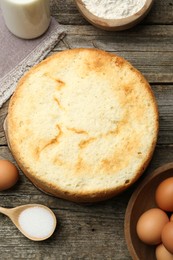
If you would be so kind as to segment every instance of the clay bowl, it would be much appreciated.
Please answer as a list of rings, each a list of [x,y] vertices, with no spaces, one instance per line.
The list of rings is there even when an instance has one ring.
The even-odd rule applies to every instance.
[[[137,188],[132,195],[130,199],[126,210],[124,227],[125,237],[128,249],[131,255],[134,260],[144,260],[148,259],[152,260],[156,260],[155,255],[155,246],[147,245],[140,241],[137,235],[136,230],[136,225],[139,218],[142,213],[149,209],[157,206],[155,202],[155,192],[159,184],[165,179],[173,176],[173,163],[169,163],[162,166],[157,169],[146,177],[144,179]]]
[[[110,31],[117,31],[129,29],[137,24],[147,15],[151,8],[154,1],[152,0],[146,0],[146,2],[141,10],[136,13],[135,14],[125,18],[119,19],[104,19],[97,16],[96,16],[88,10],[82,0],[75,0],[77,7],[79,11],[83,16],[86,20],[95,26],[102,29]]]

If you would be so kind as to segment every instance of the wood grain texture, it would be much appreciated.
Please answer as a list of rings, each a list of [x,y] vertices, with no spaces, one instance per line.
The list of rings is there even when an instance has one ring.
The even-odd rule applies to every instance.
[[[91,205],[81,205],[55,198],[43,193],[31,184],[21,171],[19,182],[11,189],[0,193],[1,206],[8,207],[13,207],[28,203],[42,203],[53,209],[58,219],[58,225],[54,235],[48,240],[39,243],[31,241],[24,237],[18,231],[7,217],[0,215],[0,260],[11,259],[65,260],[75,260],[79,259],[94,260],[130,260],[131,258],[127,248],[124,236],[124,217],[127,204],[132,193],[141,181],[157,167],[169,162],[173,161],[173,0],[155,0],[154,4],[151,11],[141,24],[127,31],[121,32],[107,32],[96,28],[88,23],[78,12],[73,0],[51,0],[51,11],[53,16],[62,24],[66,24],[67,33],[66,37],[55,47],[49,55],[57,51],[72,48],[84,47],[95,48],[100,48],[110,52],[115,53],[127,59],[138,69],[144,74],[151,85],[157,100],[160,114],[160,124],[159,137],[152,161],[146,171],[138,181],[130,189],[116,197],[107,201]],[[15,162],[8,148],[3,129],[3,122],[7,113],[8,101],[0,110],[0,156]]]

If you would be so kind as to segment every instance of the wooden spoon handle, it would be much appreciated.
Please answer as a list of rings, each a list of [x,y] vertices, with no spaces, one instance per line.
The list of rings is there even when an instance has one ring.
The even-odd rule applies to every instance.
[[[4,214],[9,217],[11,216],[10,211],[11,213],[11,209],[7,209],[7,208],[0,207],[0,213]]]

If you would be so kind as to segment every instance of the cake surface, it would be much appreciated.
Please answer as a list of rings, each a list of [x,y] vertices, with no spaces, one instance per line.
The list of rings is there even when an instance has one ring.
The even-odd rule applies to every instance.
[[[8,137],[12,152],[19,166],[29,179],[38,187],[44,191],[58,197],[78,202],[87,202],[98,201],[110,198],[127,188],[138,179],[147,166],[152,156],[157,139],[158,129],[158,114],[157,105],[149,84],[139,71],[121,57],[96,49],[75,49],[60,52],[49,57],[34,67],[20,80],[10,101],[7,120],[8,128]]]

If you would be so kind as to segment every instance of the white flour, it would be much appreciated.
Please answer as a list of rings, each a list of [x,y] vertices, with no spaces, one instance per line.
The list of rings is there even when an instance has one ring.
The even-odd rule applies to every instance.
[[[136,13],[143,7],[146,1],[147,0],[83,0],[83,2],[88,10],[95,15],[106,19],[118,19],[122,18],[127,17]]]

